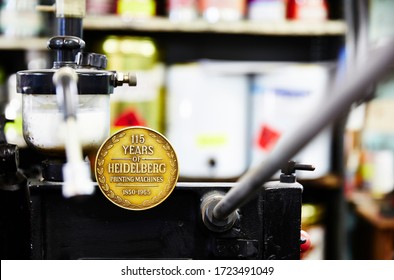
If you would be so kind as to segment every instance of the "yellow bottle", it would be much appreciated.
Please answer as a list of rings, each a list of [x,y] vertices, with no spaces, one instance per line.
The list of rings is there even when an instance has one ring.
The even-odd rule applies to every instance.
[[[155,15],[156,13],[156,2],[152,0],[119,0],[117,6],[117,12],[119,15],[133,17],[141,18],[146,17],[151,17]]]
[[[136,73],[137,79],[137,86],[134,88],[115,88],[114,93],[111,97],[111,127],[112,133],[122,128],[130,126],[146,126],[162,132],[164,128],[163,112],[164,78],[164,65],[159,61],[158,49],[154,41],[148,37],[118,36],[110,36],[103,42],[103,49],[108,59],[108,69],[124,72],[131,72]]]

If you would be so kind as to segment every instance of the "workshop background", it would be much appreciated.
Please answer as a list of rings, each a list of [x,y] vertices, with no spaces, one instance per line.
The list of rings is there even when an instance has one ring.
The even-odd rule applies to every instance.
[[[87,15],[83,22],[84,36],[88,50],[105,54],[108,59],[107,69],[136,72],[139,84],[136,88],[118,87],[111,97],[111,132],[133,125],[147,126],[163,133],[173,145],[178,155],[180,164],[180,181],[221,181],[232,182],[264,159],[282,136],[292,130],[311,107],[321,106],[333,94],[332,89],[361,60],[374,58],[366,57],[369,49],[394,36],[394,1],[376,0],[286,0],[159,0],[87,0]],[[313,172],[297,171],[299,182],[303,185],[302,228],[310,234],[313,247],[301,257],[305,259],[394,259],[394,109],[394,70],[372,87],[367,89],[364,101],[353,105],[352,110],[318,134],[294,159],[298,162],[313,164],[317,169]],[[0,16],[0,100],[7,98],[5,131],[8,142],[19,146],[22,157],[27,147],[22,135],[21,95],[16,93],[15,72],[25,69],[50,68],[51,57],[46,48],[48,39],[54,33],[53,14],[36,10],[36,4],[51,5],[53,0],[2,0]]]

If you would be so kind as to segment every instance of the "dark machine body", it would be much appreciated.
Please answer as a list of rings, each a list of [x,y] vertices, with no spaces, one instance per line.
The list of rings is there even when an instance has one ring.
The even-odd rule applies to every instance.
[[[174,191],[164,202],[153,208],[142,211],[133,211],[124,209],[110,202],[97,187],[93,195],[89,195],[65,198],[62,193],[62,182],[51,182],[27,178],[29,173],[18,168],[19,154],[17,146],[6,143],[5,138],[0,144],[0,202],[1,259],[300,259],[300,236],[302,193],[302,186],[295,181],[295,176],[289,175],[293,180],[287,180],[270,182],[261,187],[256,197],[237,210],[237,219],[229,229],[218,229],[207,227],[203,220],[204,213],[202,206],[206,197],[226,194],[230,189],[236,187],[238,183],[178,183]],[[22,160],[26,157],[22,151]]]
[[[179,183],[168,199],[156,207],[143,211],[132,211],[121,208],[108,201],[98,188],[92,196],[85,197],[81,200],[63,198],[59,185],[42,185],[33,183],[29,186],[31,205],[30,209],[31,225],[30,235],[31,241],[30,258],[35,259],[185,259],[300,259],[300,242],[301,188],[263,188],[257,197],[239,210],[239,219],[230,230],[222,232],[215,232],[208,229],[202,222],[200,206],[203,195],[213,192],[226,192],[233,184],[197,183]],[[21,243],[21,240],[11,239],[7,242]],[[23,240],[23,244],[28,244],[27,240]]]

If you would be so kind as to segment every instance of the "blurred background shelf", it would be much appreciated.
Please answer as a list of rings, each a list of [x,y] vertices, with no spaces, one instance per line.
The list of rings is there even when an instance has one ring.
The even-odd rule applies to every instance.
[[[0,50],[46,50],[47,48],[47,42],[48,38],[40,38],[34,37],[18,38],[14,37],[0,36]]]
[[[394,216],[384,215],[381,210],[382,206],[382,200],[374,199],[369,192],[361,191],[356,191],[349,196],[348,200],[355,214],[354,229],[352,239],[352,253],[354,259],[365,259],[386,260],[390,260],[394,258]]]
[[[331,173],[316,179],[309,179],[299,180],[302,185],[306,188],[326,189],[329,190],[338,190],[342,187],[343,183],[342,177],[336,174]]]
[[[332,20],[320,22],[296,21],[268,21],[262,22],[245,20],[230,22],[221,22],[211,23],[204,20],[198,20],[187,22],[178,22],[162,17],[155,17],[147,19],[134,19],[113,15],[108,15],[104,16],[87,16],[84,20],[84,28],[88,30],[127,30],[165,32],[183,32],[198,33],[205,32],[235,34],[268,35],[278,35],[295,36],[302,35],[306,36],[337,35],[343,35],[346,31],[346,26],[344,22],[340,20]]]

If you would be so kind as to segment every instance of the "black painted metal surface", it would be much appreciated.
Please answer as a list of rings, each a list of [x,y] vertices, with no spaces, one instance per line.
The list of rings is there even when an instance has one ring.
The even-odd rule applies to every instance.
[[[263,188],[259,196],[239,210],[240,218],[233,228],[225,232],[219,233],[208,230],[201,221],[200,203],[203,195],[214,190],[227,191],[234,184],[190,183],[179,183],[171,196],[157,207],[144,211],[131,211],[118,207],[107,200],[101,192],[97,189],[94,195],[86,197],[80,201],[64,199],[61,194],[61,184],[43,185],[32,183],[30,187],[32,206],[32,259],[143,259],[147,258],[162,259],[299,259],[301,196],[302,189],[272,188]]]
[[[26,177],[17,169],[18,148],[14,145],[5,143],[0,145],[0,253],[1,259],[26,259],[30,257],[30,235],[31,231],[30,226],[30,207],[29,194]]]

